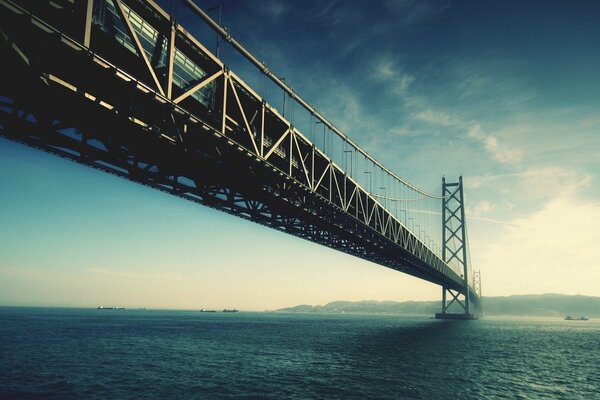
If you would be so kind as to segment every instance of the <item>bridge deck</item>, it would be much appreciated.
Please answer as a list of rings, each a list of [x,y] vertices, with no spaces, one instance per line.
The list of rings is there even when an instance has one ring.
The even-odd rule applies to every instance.
[[[115,7],[137,15],[170,40],[166,47],[166,65],[159,66],[139,54],[145,51],[138,38],[137,54],[115,39],[115,33],[92,21],[80,4],[66,18],[33,1],[0,1],[2,32],[0,47],[7,66],[1,81],[0,134],[8,138],[285,232],[458,291],[464,290],[462,278],[447,265],[373,197],[219,60],[181,27],[172,24],[167,14],[153,3],[138,0],[114,1]],[[174,56],[186,58],[202,71],[192,85],[178,87]]]

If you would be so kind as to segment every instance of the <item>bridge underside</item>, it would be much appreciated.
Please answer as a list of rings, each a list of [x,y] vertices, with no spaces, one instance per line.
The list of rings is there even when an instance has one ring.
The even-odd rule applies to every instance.
[[[319,198],[307,192],[276,170],[253,166],[260,161],[247,157],[243,150],[223,137],[205,135],[197,151],[191,154],[178,146],[168,146],[158,137],[150,137],[133,123],[95,104],[84,104],[77,94],[64,93],[61,87],[47,86],[39,80],[28,90],[23,83],[21,68],[9,69],[9,74],[19,85],[11,90],[4,86],[1,94],[7,97],[0,99],[0,135],[7,138],[178,196],[285,232],[442,285],[444,279],[426,272],[428,266],[399,252],[398,246]],[[36,92],[36,101],[20,98],[22,90]],[[259,186],[258,182],[272,182]]]
[[[31,16],[14,16],[3,10],[0,52],[3,56],[3,70],[0,87],[0,134],[4,137],[234,215],[423,279],[460,292],[464,290],[463,282],[456,274],[435,268],[400,244],[392,235],[386,235],[298,181],[268,160],[253,153],[220,130],[221,117],[210,112],[193,114],[162,100],[118,69],[104,65],[98,57],[57,32],[35,23]],[[408,230],[401,227],[396,236],[409,236]],[[68,83],[57,76],[69,77]]]

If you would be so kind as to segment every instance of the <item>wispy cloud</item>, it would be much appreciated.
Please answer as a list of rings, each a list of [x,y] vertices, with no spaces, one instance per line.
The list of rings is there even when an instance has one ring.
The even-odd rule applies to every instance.
[[[502,174],[468,176],[465,182],[467,195],[467,214],[469,220],[499,223],[512,226],[520,226],[520,221],[529,219],[547,204],[560,199],[565,202],[569,199],[574,205],[593,203],[593,193],[590,197],[588,192],[594,185],[594,177],[586,171],[555,166],[531,167],[520,171]],[[485,195],[485,199],[475,201],[475,204],[470,203],[469,198],[480,198]],[[557,224],[553,229],[564,229]]]
[[[470,118],[478,114],[485,114],[490,110],[509,112],[521,112],[526,104],[537,97],[537,93],[525,79],[523,67],[515,61],[500,57],[496,54],[490,52],[475,58],[466,53],[461,57],[439,60],[438,64],[429,73],[432,79],[437,78],[435,92],[438,100],[453,105],[455,110],[459,110]]]
[[[486,131],[478,121],[467,121],[463,120],[458,116],[446,111],[436,111],[430,108],[416,112],[411,115],[412,120],[424,123],[430,126],[441,128],[448,128],[453,131],[462,132],[463,136],[479,144],[491,155],[493,159],[503,164],[515,164],[522,160],[525,152],[521,149],[510,145],[503,141],[497,136]]]
[[[453,116],[446,112],[438,112],[431,109],[428,109],[415,113],[412,117],[417,120],[430,124],[437,125],[444,127],[456,126],[460,125],[460,121]]]
[[[325,5],[319,7],[319,10],[316,16],[321,22],[329,26],[334,25],[353,25],[361,21],[365,18],[358,8],[352,5],[342,1],[332,1]]]
[[[489,213],[495,209],[495,205],[490,202],[486,200],[482,200],[478,202],[470,209],[471,216],[472,215],[478,217]]]
[[[586,173],[576,170],[558,166],[544,166],[542,167],[531,167],[521,171],[501,174],[477,175],[469,176],[468,183],[469,188],[475,189],[483,187],[500,186],[505,186],[512,181],[513,185],[521,186],[527,188],[527,192],[532,193],[538,192],[543,193],[548,193],[550,188],[552,193],[569,193],[591,184],[592,176]]]
[[[510,225],[515,227],[516,223],[512,221],[502,220],[492,218],[475,216],[473,215],[467,215],[469,221],[473,220],[476,221],[488,222],[494,224],[509,226]]]
[[[261,11],[268,16],[273,20],[278,20],[284,13],[288,11],[288,8],[284,2],[279,1],[275,0],[264,2],[261,7],[256,8]]]
[[[330,86],[334,89],[325,92],[322,102],[325,115],[331,115],[336,116],[334,124],[339,126],[343,131],[355,130],[364,124],[363,116],[367,115],[354,88],[344,83],[337,81],[333,81]]]
[[[475,123],[470,126],[467,133],[469,138],[479,141],[493,158],[501,163],[513,164],[520,161],[523,156],[523,151],[519,149],[511,148],[500,143],[497,137],[486,132],[479,123]]]
[[[372,72],[371,77],[374,81],[383,83],[388,90],[397,95],[402,95],[406,93],[411,85],[415,80],[414,76],[404,71],[403,69],[397,61],[388,56],[384,56],[376,60],[371,67]]]
[[[373,31],[386,31],[393,22],[395,28],[406,29],[430,20],[438,16],[450,7],[450,2],[425,0],[388,0],[364,2],[350,2],[335,0],[324,4],[320,2],[302,2],[303,7],[311,7],[316,10],[316,18],[329,26],[342,25],[354,25],[359,22],[367,21],[377,15],[379,19],[376,24],[371,23],[367,26],[360,27],[364,29],[369,29]],[[382,30],[382,25],[386,27]]]
[[[383,5],[386,10],[394,14],[394,16],[398,18],[398,23],[404,28],[419,24],[432,19],[442,13],[450,7],[450,3],[442,1],[416,0],[384,0]]]

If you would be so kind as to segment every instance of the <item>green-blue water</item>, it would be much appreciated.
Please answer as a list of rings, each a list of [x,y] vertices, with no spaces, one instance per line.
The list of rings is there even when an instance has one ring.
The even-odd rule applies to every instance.
[[[0,399],[322,399],[326,398],[347,399],[497,399],[589,399],[600,398],[600,323],[596,321],[570,321],[543,319],[484,319],[477,321],[437,321],[426,317],[266,314],[256,313],[207,313],[176,311],[15,308],[0,308]]]

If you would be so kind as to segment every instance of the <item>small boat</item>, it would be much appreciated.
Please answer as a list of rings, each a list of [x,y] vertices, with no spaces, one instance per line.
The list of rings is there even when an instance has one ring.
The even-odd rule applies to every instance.
[[[568,316],[564,319],[567,320],[574,320],[587,321],[588,319],[588,318],[584,316],[575,317],[571,316]]]
[[[238,310],[236,309],[224,309],[223,312],[238,312]]]
[[[201,309],[200,312],[205,312],[212,313],[216,312],[215,310],[211,310]]]

